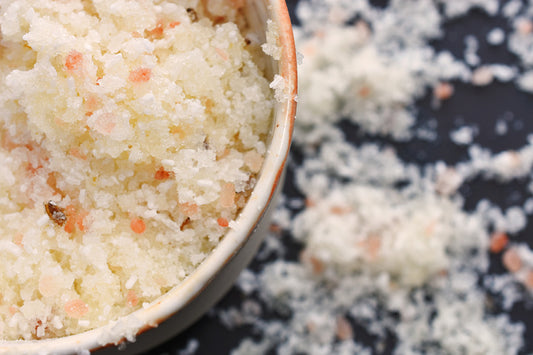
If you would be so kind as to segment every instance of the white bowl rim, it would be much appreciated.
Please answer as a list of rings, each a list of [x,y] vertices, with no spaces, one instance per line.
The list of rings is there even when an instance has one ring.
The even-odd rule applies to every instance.
[[[205,288],[218,272],[246,242],[265,211],[280,181],[290,147],[296,109],[297,77],[297,61],[290,17],[284,0],[266,0],[269,5],[269,16],[279,27],[279,40],[282,50],[282,56],[278,63],[279,74],[284,78],[288,88],[289,99],[277,104],[273,134],[262,172],[248,201],[237,219],[234,226],[205,260],[189,277],[146,307],[142,308],[119,320],[98,328],[81,333],[65,337],[27,341],[0,341],[0,354],[55,354],[86,353],[104,347],[121,343],[129,336],[133,338],[146,330],[153,328],[177,312],[190,302]],[[122,331],[119,336],[118,329]]]

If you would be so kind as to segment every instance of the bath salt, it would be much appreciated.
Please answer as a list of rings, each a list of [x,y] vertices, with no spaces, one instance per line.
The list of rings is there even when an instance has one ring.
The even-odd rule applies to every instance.
[[[493,28],[490,32],[489,31],[486,38],[488,43],[495,46],[497,45],[501,45],[505,40],[505,33],[501,28],[497,27]]]
[[[66,336],[107,324],[146,305],[185,279],[207,256],[233,224],[253,188],[261,168],[271,126],[274,93],[261,69],[260,44],[247,41],[239,1],[65,1],[7,0],[0,3],[0,218],[0,330],[0,340],[27,340]],[[276,29],[269,25],[267,53],[279,58],[279,49],[275,45]],[[116,325],[132,338],[140,324],[132,318]]]
[[[475,135],[477,134],[477,130],[473,127],[465,126],[463,126],[450,133],[450,137],[455,144],[460,145],[467,145],[471,144],[473,140]]]

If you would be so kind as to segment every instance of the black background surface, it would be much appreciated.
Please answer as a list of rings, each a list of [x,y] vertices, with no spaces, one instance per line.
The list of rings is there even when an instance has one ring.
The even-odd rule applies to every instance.
[[[340,123],[347,136],[356,146],[366,141],[386,145],[393,145],[403,161],[423,164],[441,160],[451,164],[468,159],[467,147],[454,144],[450,138],[450,132],[465,124],[475,125],[479,132],[473,141],[496,152],[507,149],[519,149],[526,144],[528,135],[533,132],[533,95],[518,91],[512,83],[494,83],[486,87],[475,87],[454,81],[455,94],[437,110],[432,109],[430,90],[426,96],[417,102],[418,117],[416,127],[424,127],[432,117],[438,121],[438,138],[431,142],[415,139],[405,143],[396,143],[386,138],[361,134],[357,127],[347,122]],[[444,24],[445,37],[431,43],[437,49],[448,49],[458,58],[463,58],[464,35],[475,34],[480,46],[478,52],[482,63],[501,63],[519,66],[518,59],[507,50],[506,45],[490,46],[485,39],[488,32],[495,27],[500,27],[508,34],[511,28],[507,20],[499,15],[492,17],[481,11],[474,9],[467,15]],[[180,350],[185,348],[190,339],[196,339],[200,342],[196,354],[226,354],[238,345],[241,339],[254,335],[249,327],[227,330],[214,316],[206,315],[190,328],[166,343],[152,350],[148,354],[179,354]],[[465,209],[472,210],[481,199],[485,198],[504,208],[515,205],[521,205],[532,194],[528,192],[526,179],[504,184],[477,179],[462,186],[460,192],[465,198]],[[524,322],[526,327],[524,354],[533,352],[533,308],[522,303],[514,306],[510,313],[512,319]],[[301,154],[294,146],[284,189],[285,194],[295,197],[300,195],[292,182],[292,171],[301,159]],[[245,297],[234,287],[217,306],[218,308],[239,307]],[[515,241],[532,241],[533,228],[531,224],[523,231],[511,237]],[[508,133],[502,136],[495,133],[496,122],[506,117],[508,124]],[[503,273],[500,256],[491,255],[491,273]],[[298,245],[284,237],[289,250],[286,258],[293,259],[298,253]],[[294,11],[298,0],[289,0],[287,4],[294,24],[297,24]],[[395,339],[391,335],[385,354],[390,353],[394,346]],[[364,329],[356,328],[357,339],[365,341]],[[260,270],[262,262],[254,261],[250,268]],[[388,1],[380,0],[371,3],[385,7]],[[371,346],[372,339],[366,335],[366,342]]]

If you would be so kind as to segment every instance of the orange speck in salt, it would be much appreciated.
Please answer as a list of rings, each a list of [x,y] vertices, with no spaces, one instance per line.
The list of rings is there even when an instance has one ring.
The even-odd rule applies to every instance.
[[[141,234],[145,232],[146,228],[145,222],[141,219],[137,217],[133,218],[132,218],[130,223],[130,227],[134,233],[139,234]]]
[[[170,127],[169,132],[172,134],[176,134],[180,137],[178,138],[182,139],[182,140],[186,138],[188,134],[187,134],[186,130],[180,127],[175,126],[171,126],[173,127]]]
[[[65,127],[66,126],[65,122],[61,119],[57,117],[54,118],[54,122],[57,126],[61,127]]]
[[[441,82],[434,87],[433,94],[436,99],[441,100],[446,100],[450,98],[453,94],[454,92],[454,88],[450,83],[442,82]]]
[[[64,309],[68,316],[74,318],[82,318],[89,310],[89,309],[88,305],[81,300],[80,299],[77,299],[66,302],[64,306]]]
[[[191,203],[185,202],[187,203],[181,203],[178,208],[180,213],[184,214],[185,216],[192,217],[196,215],[199,211],[198,205]]]
[[[228,54],[227,53],[227,52],[222,49],[218,48],[215,48],[216,53],[225,61],[227,61],[229,58]]]
[[[135,31],[131,33],[132,37],[135,38],[142,38],[142,36],[139,32]]]
[[[75,157],[80,159],[85,160],[87,159],[87,156],[81,152],[79,148],[72,148],[69,150],[69,154]]]
[[[274,223],[269,226],[269,231],[273,233],[275,233],[277,234],[282,232],[282,227],[277,224]]]
[[[65,62],[65,67],[70,71],[76,71],[82,68],[83,62],[83,56],[80,52],[73,50],[67,56]]]
[[[491,235],[489,250],[493,253],[498,253],[502,251],[506,246],[507,245],[509,240],[508,236],[504,233],[500,232],[496,232]]]
[[[139,300],[136,294],[133,290],[129,290],[127,293],[126,299],[127,301],[127,305],[131,307],[135,307],[138,304]]]
[[[162,21],[159,21],[154,28],[150,30],[146,30],[145,33],[148,37],[156,38],[160,38],[163,36],[164,32],[164,26]]]
[[[366,86],[362,86],[357,93],[361,98],[366,98],[371,94],[371,90],[368,86],[364,85]]]
[[[175,22],[171,22],[169,25],[170,28],[174,28],[180,25],[182,23],[178,21],[173,21]]]
[[[523,20],[522,20],[517,24],[517,28],[518,32],[524,35],[527,35],[533,32],[533,22],[529,20],[525,19]]]
[[[98,116],[95,122],[94,127],[95,130],[103,135],[109,135],[113,130],[116,125],[114,121],[114,115],[110,113],[106,113],[108,114],[103,114]]]
[[[71,217],[69,217],[66,222],[64,226],[64,231],[70,234],[71,234],[75,232],[75,219]]]
[[[330,212],[333,214],[338,215],[343,215],[349,213],[351,210],[351,208],[347,206],[333,206],[330,208]]]
[[[98,109],[101,105],[99,100],[96,96],[92,95],[91,95],[87,97],[84,104],[87,111],[94,111]]]
[[[359,241],[358,246],[364,249],[366,253],[368,260],[372,261],[376,259],[378,255],[381,248],[381,240],[379,236],[374,236],[370,235],[366,240]]]
[[[235,196],[235,189],[234,184],[230,183],[225,183],[222,187],[219,200],[220,206],[223,208],[229,208],[234,206]]]
[[[66,211],[67,219],[65,224],[64,229],[67,233],[74,233],[75,229],[76,219],[76,211],[73,205],[68,205],[65,210]]]
[[[307,249],[302,251],[299,257],[301,263],[310,267],[314,275],[319,275],[323,273],[325,269],[325,265],[323,261],[314,255],[308,250]]]
[[[10,306],[9,309],[9,311],[11,315],[15,315],[17,313],[18,309],[18,308],[14,306]]]
[[[44,296],[47,297],[51,297],[55,295],[56,295],[59,290],[59,286],[58,281],[55,277],[48,275],[44,275],[39,279],[38,288],[39,292]]]
[[[130,71],[129,78],[130,81],[134,83],[140,83],[147,82],[150,80],[151,76],[151,69],[145,68],[141,68],[134,70]]]
[[[229,225],[229,223],[227,219],[222,217],[221,217],[217,219],[217,222],[219,226],[224,227],[228,227]]]
[[[353,329],[351,325],[347,319],[344,317],[340,316],[336,318],[336,331],[335,333],[338,339],[342,341],[348,340],[353,338]]]
[[[220,160],[226,157],[231,153],[230,149],[226,149],[228,148],[224,149],[221,153],[217,153],[217,160]]]
[[[89,214],[89,212],[85,211],[81,211],[77,214],[76,219],[76,224],[79,230],[84,232],[87,226],[86,225],[85,219]]]
[[[307,208],[314,207],[316,206],[316,202],[312,199],[311,198],[307,198],[305,201],[305,205]]]
[[[168,171],[167,171],[162,167],[160,167],[156,172],[154,176],[154,179],[157,180],[166,180],[170,178],[172,173]]]
[[[263,156],[253,149],[252,151],[250,151],[245,153],[243,158],[244,162],[249,168],[253,173],[258,173],[262,167],[263,161],[264,160]]]
[[[246,3],[246,0],[230,0],[229,2],[231,7],[238,10],[244,7]]]
[[[18,246],[22,248],[24,247],[23,242],[23,235],[22,233],[18,233],[14,235],[13,239],[13,243]]]
[[[510,272],[516,272],[520,270],[522,266],[522,262],[520,257],[518,253],[515,249],[507,249],[502,256],[502,262],[505,268]]]
[[[7,132],[5,132],[2,136],[0,140],[0,146],[9,151],[10,151],[18,147],[18,146],[14,141],[13,143],[12,137],[7,134]]]

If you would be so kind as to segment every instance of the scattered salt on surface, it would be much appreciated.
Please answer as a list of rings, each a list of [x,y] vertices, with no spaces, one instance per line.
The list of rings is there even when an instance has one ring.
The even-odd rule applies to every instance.
[[[464,40],[465,41],[465,45],[464,58],[466,63],[471,66],[478,66],[481,60],[477,53],[477,52],[479,48],[479,43],[476,37],[472,35],[467,35]]]
[[[472,142],[476,132],[472,126],[459,127],[449,134],[454,142],[468,146],[469,158],[454,165],[437,162],[421,167],[403,162],[388,144],[351,143],[337,123],[352,122],[362,134],[383,136],[402,142],[413,137],[431,140],[436,139],[436,126],[416,127],[415,101],[434,89],[435,110],[453,96],[455,80],[480,87],[495,82],[527,82],[522,72],[533,67],[529,49],[532,38],[526,22],[518,23],[517,15],[524,19],[524,6],[520,0],[510,0],[500,9],[516,29],[507,38],[511,50],[519,56],[522,65],[482,64],[478,53],[479,41],[471,35],[465,37],[464,63],[445,51],[437,53],[427,43],[442,36],[441,25],[448,18],[456,18],[477,7],[494,17],[501,6],[497,0],[411,1],[393,0],[383,9],[371,6],[367,1],[337,1],[309,0],[299,2],[298,15],[303,27],[296,28],[297,45],[305,57],[301,71],[299,118],[296,122],[295,145],[303,155],[302,161],[294,164],[294,184],[304,197],[296,200],[284,198],[274,214],[274,227],[260,258],[268,260],[257,272],[244,272],[238,284],[243,293],[258,300],[259,307],[237,307],[218,311],[219,316],[231,327],[246,326],[252,328],[253,338],[244,339],[231,354],[266,353],[273,351],[282,354],[366,354],[384,352],[391,338],[395,339],[392,352],[398,354],[448,353],[517,354],[524,343],[525,325],[495,311],[501,307],[507,311],[524,298],[524,287],[530,284],[533,255],[529,247],[515,242],[514,235],[525,228],[528,214],[533,213],[533,201],[503,209],[483,199],[472,212],[464,212],[462,198],[456,193],[464,182],[477,178],[506,182],[520,178],[530,178],[533,165],[533,137],[520,149],[495,152]],[[279,229],[289,234],[304,248],[298,260],[287,259],[280,248]],[[514,272],[497,275],[488,274],[491,257],[504,257]],[[506,36],[499,27],[487,34],[487,41],[493,45],[505,44]],[[504,134],[515,126],[507,115],[496,122],[495,132]],[[489,251],[494,233],[506,234],[505,242]],[[371,343],[361,341],[361,327],[372,339]],[[441,83],[451,83],[447,90],[435,90]],[[355,18],[359,25],[342,25]],[[269,316],[258,316],[259,308]]]
[[[475,135],[477,134],[477,130],[473,127],[467,126],[463,126],[450,133],[450,137],[453,141],[455,143],[459,145],[468,145],[472,143]]]
[[[492,45],[494,45],[494,46],[503,44],[505,40],[505,33],[501,28],[497,27],[491,30],[487,35],[487,42]]]

